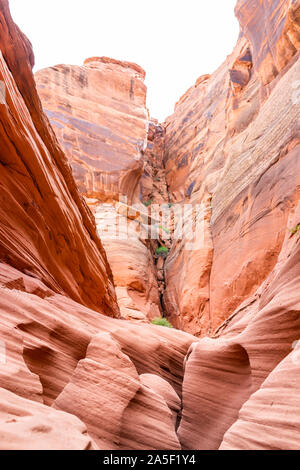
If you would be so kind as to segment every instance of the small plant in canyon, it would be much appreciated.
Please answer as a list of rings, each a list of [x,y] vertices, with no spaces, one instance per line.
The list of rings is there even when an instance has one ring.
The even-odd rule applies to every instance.
[[[300,231],[300,223],[298,224],[290,230],[292,236],[296,234]]]
[[[170,232],[170,230],[160,225],[159,228],[165,232],[165,233],[169,234]]]
[[[163,256],[165,258],[167,257],[169,253],[169,249],[165,246],[162,246],[156,249],[156,255],[161,256]]]
[[[172,324],[165,318],[161,318],[157,317],[158,318],[154,318],[151,323],[155,325],[161,326],[169,328],[173,328]]]
[[[145,207],[149,207],[152,203],[152,200],[147,200],[149,201],[144,201],[143,203]]]

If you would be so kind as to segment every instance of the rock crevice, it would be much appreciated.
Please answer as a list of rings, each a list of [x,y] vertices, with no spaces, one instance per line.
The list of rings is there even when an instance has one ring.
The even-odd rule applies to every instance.
[[[300,329],[300,178],[300,107],[298,90],[300,1],[238,0],[236,10],[242,30],[234,51],[214,74],[200,77],[176,105],[174,113],[163,125],[150,118],[146,106],[145,72],[137,65],[104,57],[88,59],[82,67],[61,65],[37,72],[35,85],[32,70],[34,59],[30,43],[12,21],[7,0],[0,0],[0,77],[5,87],[5,99],[0,109],[0,449],[122,450],[129,449],[244,449],[299,449],[300,435],[299,345]],[[153,318],[166,315],[176,329],[151,324]]]

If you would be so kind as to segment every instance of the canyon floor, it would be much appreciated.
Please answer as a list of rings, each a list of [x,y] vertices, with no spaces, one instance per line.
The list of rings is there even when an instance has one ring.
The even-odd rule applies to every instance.
[[[105,57],[89,57],[82,66],[58,65],[33,73],[34,56],[31,44],[11,18],[8,0],[0,0],[0,429],[0,450],[300,450],[300,8],[300,0],[238,0],[235,12],[240,25],[240,34],[235,49],[214,74],[201,76],[177,103],[174,112],[163,124],[152,118],[146,104],[145,72],[139,65]]]

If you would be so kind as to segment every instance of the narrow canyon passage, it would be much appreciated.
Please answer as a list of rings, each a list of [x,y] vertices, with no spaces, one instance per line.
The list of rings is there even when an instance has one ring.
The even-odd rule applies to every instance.
[[[164,161],[165,153],[165,127],[154,120],[149,120],[146,105],[146,89],[143,82],[146,73],[136,65],[105,58],[93,58],[85,61],[84,67],[60,66],[38,72],[35,77],[44,108],[69,159],[76,181],[96,219],[97,230],[107,254],[112,271],[122,318],[145,321],[168,315],[168,302],[163,302],[166,286],[165,270],[166,260],[170,253],[175,230],[174,211],[168,191]],[[113,82],[114,94],[109,96]]]
[[[297,90],[300,67],[300,1],[239,0],[235,10],[242,29],[235,49],[214,74],[201,76],[177,103],[173,114],[162,124],[151,118],[146,106],[145,71],[135,64],[104,57],[89,57],[82,66],[57,65],[32,74],[34,58],[30,43],[11,18],[8,0],[0,0],[0,78],[5,92],[0,107],[0,449],[123,450],[209,450],[300,449],[300,367],[299,354],[300,322],[300,157],[300,106]]]

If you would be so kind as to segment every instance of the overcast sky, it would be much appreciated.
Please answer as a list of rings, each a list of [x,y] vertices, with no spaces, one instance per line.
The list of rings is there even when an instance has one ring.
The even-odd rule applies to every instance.
[[[239,26],[234,14],[235,0],[85,0],[9,0],[14,20],[32,41],[36,60],[35,70],[63,63],[81,65],[85,58],[93,56],[105,56],[135,62],[142,66],[147,72],[148,104],[151,115],[162,121],[173,112],[175,103],[200,75],[213,72],[232,51],[238,36]]]

